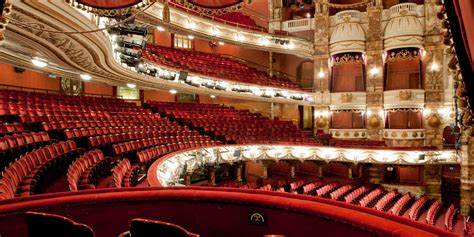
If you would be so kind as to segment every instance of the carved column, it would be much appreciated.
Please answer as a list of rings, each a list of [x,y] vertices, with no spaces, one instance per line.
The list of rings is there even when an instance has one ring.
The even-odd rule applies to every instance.
[[[212,186],[210,187],[216,186],[216,182],[215,177],[216,179],[215,172],[216,171],[215,167],[211,166],[209,167],[208,168],[208,186]]]
[[[271,102],[270,105],[270,117],[273,121],[274,117],[274,114],[275,106],[274,102]]]
[[[269,163],[264,161],[263,162],[263,172],[262,179],[264,179],[264,180],[268,178],[268,167]]]
[[[268,27],[269,33],[274,33],[275,30],[281,30],[281,24],[282,18],[283,4],[282,0],[269,0],[269,25]]]
[[[190,186],[191,184],[192,178],[191,180],[193,172],[186,172],[185,175],[184,180],[185,186]]]
[[[235,170],[236,174],[235,175],[237,183],[238,182],[242,182],[243,180],[242,178],[243,164],[239,163],[236,166]]]
[[[329,124],[328,121],[330,95],[329,92],[329,80],[330,72],[328,63],[330,54],[329,49],[329,15],[326,3],[322,5],[318,3],[318,6],[315,12],[314,19],[315,28],[314,39],[315,39],[314,46],[315,52],[313,57],[314,65],[314,79],[313,86],[315,93],[315,102],[314,127],[316,129],[327,129]]]
[[[423,176],[424,182],[426,186],[426,195],[430,198],[441,198],[441,186],[442,166],[440,165],[425,165],[423,169]]]
[[[269,75],[272,76],[273,76],[273,52],[271,51],[269,51]]]
[[[289,160],[287,161],[290,165],[290,178],[292,179],[296,179],[296,166],[298,165],[299,161],[295,160]]]
[[[425,52],[424,63],[424,85],[426,102],[425,107],[425,129],[426,134],[425,139],[425,145],[431,145],[440,147],[442,149],[443,139],[442,135],[444,126],[440,126],[444,123],[450,124],[450,121],[445,121],[450,119],[449,114],[446,117],[444,113],[449,113],[450,109],[449,107],[445,108],[444,86],[444,82],[448,75],[445,61],[447,59],[444,55],[445,47],[442,42],[443,38],[440,21],[437,17],[439,6],[437,6],[434,0],[427,0],[425,3],[425,44],[424,48]],[[445,98],[448,100],[453,100],[450,98]],[[439,112],[443,110],[443,114]]]
[[[381,166],[376,164],[366,164],[366,166],[368,177],[367,177],[369,182],[375,184],[377,184],[381,182],[382,180],[382,173]]]
[[[377,140],[382,140],[382,129],[384,125],[383,104],[383,58],[384,50],[382,20],[382,11],[383,9],[381,5],[367,7],[368,26],[367,31],[366,72],[367,108],[367,123],[368,139]],[[375,68],[379,71],[375,74],[371,73],[373,68]]]
[[[348,167],[348,179],[353,179],[353,172],[352,167],[350,164]]]
[[[468,215],[473,204],[474,196],[474,137],[466,137],[465,134],[462,138],[464,144],[461,148],[461,174],[460,199],[461,197],[460,204],[460,209],[462,214]]]

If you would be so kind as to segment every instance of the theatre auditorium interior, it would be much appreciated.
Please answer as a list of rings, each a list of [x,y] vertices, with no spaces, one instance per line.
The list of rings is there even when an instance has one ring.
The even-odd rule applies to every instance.
[[[7,237],[187,237],[304,237],[391,236],[395,237],[474,236],[474,1],[470,0],[0,0],[0,237]]]

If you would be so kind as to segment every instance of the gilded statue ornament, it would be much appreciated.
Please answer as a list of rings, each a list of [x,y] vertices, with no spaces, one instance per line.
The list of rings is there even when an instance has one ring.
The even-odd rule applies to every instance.
[[[340,99],[342,103],[351,103],[353,99],[353,95],[350,93],[346,93],[342,94]]]
[[[405,101],[410,100],[412,96],[412,92],[411,91],[403,90],[399,92],[399,96],[400,100]]]
[[[437,115],[439,114],[433,114],[428,118],[427,122],[430,127],[435,128],[439,127],[441,124],[441,120],[439,116]]]
[[[370,116],[370,117],[368,121],[369,126],[375,128],[380,126],[380,118],[378,116],[374,115]]]
[[[319,128],[324,128],[327,124],[327,119],[323,117],[318,117],[316,121],[316,126]]]

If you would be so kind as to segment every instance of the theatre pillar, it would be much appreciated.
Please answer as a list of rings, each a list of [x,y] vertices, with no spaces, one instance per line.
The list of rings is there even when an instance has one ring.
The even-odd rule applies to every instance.
[[[424,182],[426,186],[426,195],[430,198],[441,198],[441,186],[442,166],[440,165],[425,165],[423,168],[423,176]]]
[[[237,182],[241,182],[243,181],[242,176],[243,169],[243,165],[242,163],[238,163],[236,166],[235,170],[236,174],[235,173],[236,180]]]
[[[461,197],[460,204],[460,209],[462,214],[468,215],[473,204],[474,196],[474,137],[470,136],[466,137],[463,134],[462,139],[463,146],[462,144],[461,149],[461,172],[460,199]]]
[[[216,182],[215,177],[216,179],[215,172],[216,170],[214,166],[209,166],[208,169],[208,186],[212,186],[210,187],[216,186]]]
[[[185,173],[184,182],[186,186],[190,186],[191,184],[192,178],[191,180],[193,172],[187,172]]]
[[[367,177],[369,182],[375,184],[379,184],[382,180],[382,173],[381,166],[377,164],[366,164],[367,171],[368,177]]]
[[[366,76],[365,74],[367,97],[366,119],[368,139],[375,140],[382,140],[382,129],[384,125],[383,94],[383,74],[384,66],[383,62],[384,48],[383,38],[382,15],[383,8],[379,3],[374,6],[368,6],[367,11],[368,23],[367,27],[366,62]]]

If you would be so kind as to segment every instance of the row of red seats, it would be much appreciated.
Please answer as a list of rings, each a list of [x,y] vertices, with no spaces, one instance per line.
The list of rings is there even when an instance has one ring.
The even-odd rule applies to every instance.
[[[44,115],[42,116],[26,114],[27,115],[20,115],[19,118],[21,123],[40,123],[44,122],[65,121],[81,121],[98,122],[103,121],[126,122],[130,122],[139,123],[136,125],[144,125],[151,126],[160,125],[163,120],[157,117],[137,117],[131,116],[126,113],[122,114],[108,117],[93,116],[79,115]]]
[[[92,137],[88,137],[88,146],[92,148],[96,148],[98,147],[102,149],[109,145],[112,145],[116,143],[124,142],[132,140],[136,140],[146,138],[155,137],[159,137],[160,133],[160,131],[141,131],[143,132],[126,133],[107,135],[103,135]],[[169,142],[173,141],[171,137],[165,137],[163,138],[165,142]]]
[[[437,217],[440,213],[442,205],[442,202],[439,200],[435,200],[437,201],[433,202],[427,212],[426,219],[426,223],[430,225],[434,225]]]
[[[322,181],[317,181],[315,182],[314,182],[304,185],[302,189],[302,194],[310,195],[314,195],[314,191],[322,185],[325,183]]]
[[[365,186],[362,186],[354,190],[348,194],[344,197],[344,201],[347,203],[353,203],[353,201],[368,190],[369,189]]]
[[[163,64],[166,66],[176,68],[203,75],[249,84],[255,84],[265,86],[298,90],[299,86],[295,83],[287,79],[270,76],[265,72],[258,70],[240,62],[215,54],[196,51],[186,50],[179,49],[147,44],[147,50],[143,50],[142,53],[144,59],[158,64]]]
[[[95,189],[95,183],[99,180],[97,179],[105,174],[105,173],[110,172],[110,165],[111,159],[103,155],[102,151],[98,150],[92,150],[87,152],[72,163],[68,170],[67,175],[67,180],[71,191],[76,191],[86,189]]]
[[[407,193],[404,195],[399,199],[398,200],[391,209],[390,212],[391,214],[395,215],[400,216],[403,209],[406,208],[407,205],[412,198],[410,193]]]
[[[246,110],[241,111],[230,107],[226,107],[219,105],[196,104],[188,103],[169,103],[148,101],[147,105],[156,111],[163,113],[192,127],[202,131],[216,139],[221,139],[229,143],[236,143],[240,144],[251,143],[288,142],[311,144],[317,144],[317,141],[305,136],[295,125],[287,121],[271,120],[258,114],[253,114]],[[210,114],[216,115],[212,117],[205,117]]]
[[[315,193],[317,197],[318,196],[321,197],[328,193],[331,190],[335,188],[338,184],[337,182],[331,182],[333,183],[329,183],[317,189]]]
[[[351,189],[352,189],[353,186],[349,184],[348,185],[344,185],[339,188],[336,190],[330,193],[330,198],[334,200],[338,200],[342,195]]]
[[[196,131],[189,130],[179,131],[175,130],[176,126],[132,126],[128,127],[93,127],[77,129],[67,130],[64,131],[64,137],[68,140],[85,137],[91,136],[106,135],[122,133],[129,133],[147,131],[157,131],[160,137],[177,136],[191,136],[200,134]]]
[[[389,203],[390,202],[394,200],[394,199],[398,194],[397,190],[392,190],[384,195],[384,196],[380,198],[378,202],[375,204],[374,209],[381,211],[384,211],[387,206]]]
[[[237,26],[245,26],[249,27],[253,29],[259,30],[261,27],[258,26],[252,18],[239,12],[228,12],[230,13],[221,14],[217,14],[211,15],[215,18],[221,19],[225,21],[227,23],[231,22],[237,24]]]
[[[416,200],[408,211],[408,217],[413,220],[418,220],[418,219],[420,216],[423,208],[429,201],[429,200],[426,196],[422,196]]]
[[[114,182],[114,186],[118,188],[125,187],[131,187],[135,186],[138,182],[138,177],[140,170],[140,168],[136,165],[131,165],[130,160],[125,158],[118,162],[118,163],[114,168],[112,171],[112,175]]]
[[[380,188],[376,188],[378,189],[375,189],[370,192],[359,201],[359,205],[363,207],[368,207],[368,205],[372,202],[381,194],[382,194],[383,190]]]
[[[44,132],[38,133],[29,133],[17,134],[9,136],[0,137],[0,171],[6,167],[17,158],[23,154],[36,148],[38,148],[51,143],[50,139],[48,134]]]
[[[86,104],[91,103],[91,104],[112,105],[115,107],[119,106],[122,107],[128,106],[129,107],[134,107],[133,103],[128,103],[121,99],[105,97],[81,96],[73,96],[58,94],[51,94],[39,92],[24,91],[14,90],[6,90],[2,89],[0,92],[0,99],[4,100],[17,101],[23,100],[26,101],[38,101],[42,103],[47,101],[47,104],[66,104],[73,103],[71,104],[81,103],[81,102]]]
[[[69,105],[61,106],[55,106],[40,104],[18,104],[18,102],[13,102],[9,103],[0,103],[0,109],[7,111],[11,115],[35,115],[39,116],[52,115],[61,115],[65,116],[70,115],[77,115],[96,116],[107,117],[120,115],[121,114],[133,114],[139,116],[150,113],[150,112],[140,107],[124,108],[118,108],[106,110],[101,110],[104,109],[100,107],[88,106]]]
[[[445,226],[446,230],[451,231],[453,231],[454,227],[454,222],[455,218],[458,213],[458,209],[453,206],[455,205],[451,204],[448,208],[445,214]]]
[[[3,136],[7,134],[20,133],[25,132],[23,124],[19,123],[3,123],[5,124],[0,124],[0,136]]]
[[[7,199],[22,196],[28,196],[36,193],[40,190],[44,190],[44,185],[49,183],[48,177],[57,176],[56,172],[60,172],[81,152],[77,148],[74,142],[70,141],[57,143],[33,151],[22,156],[13,163],[2,173],[2,177],[0,180],[0,199]]]
[[[140,122],[134,121],[94,121],[54,121],[52,122],[45,122],[41,124],[41,129],[47,132],[52,131],[60,131],[66,129],[85,128],[94,127],[92,128],[99,127],[143,127],[141,126],[150,127],[157,125],[146,125]],[[173,126],[178,124],[167,120],[163,120],[157,128],[162,131],[166,129],[160,127],[164,126]]]

